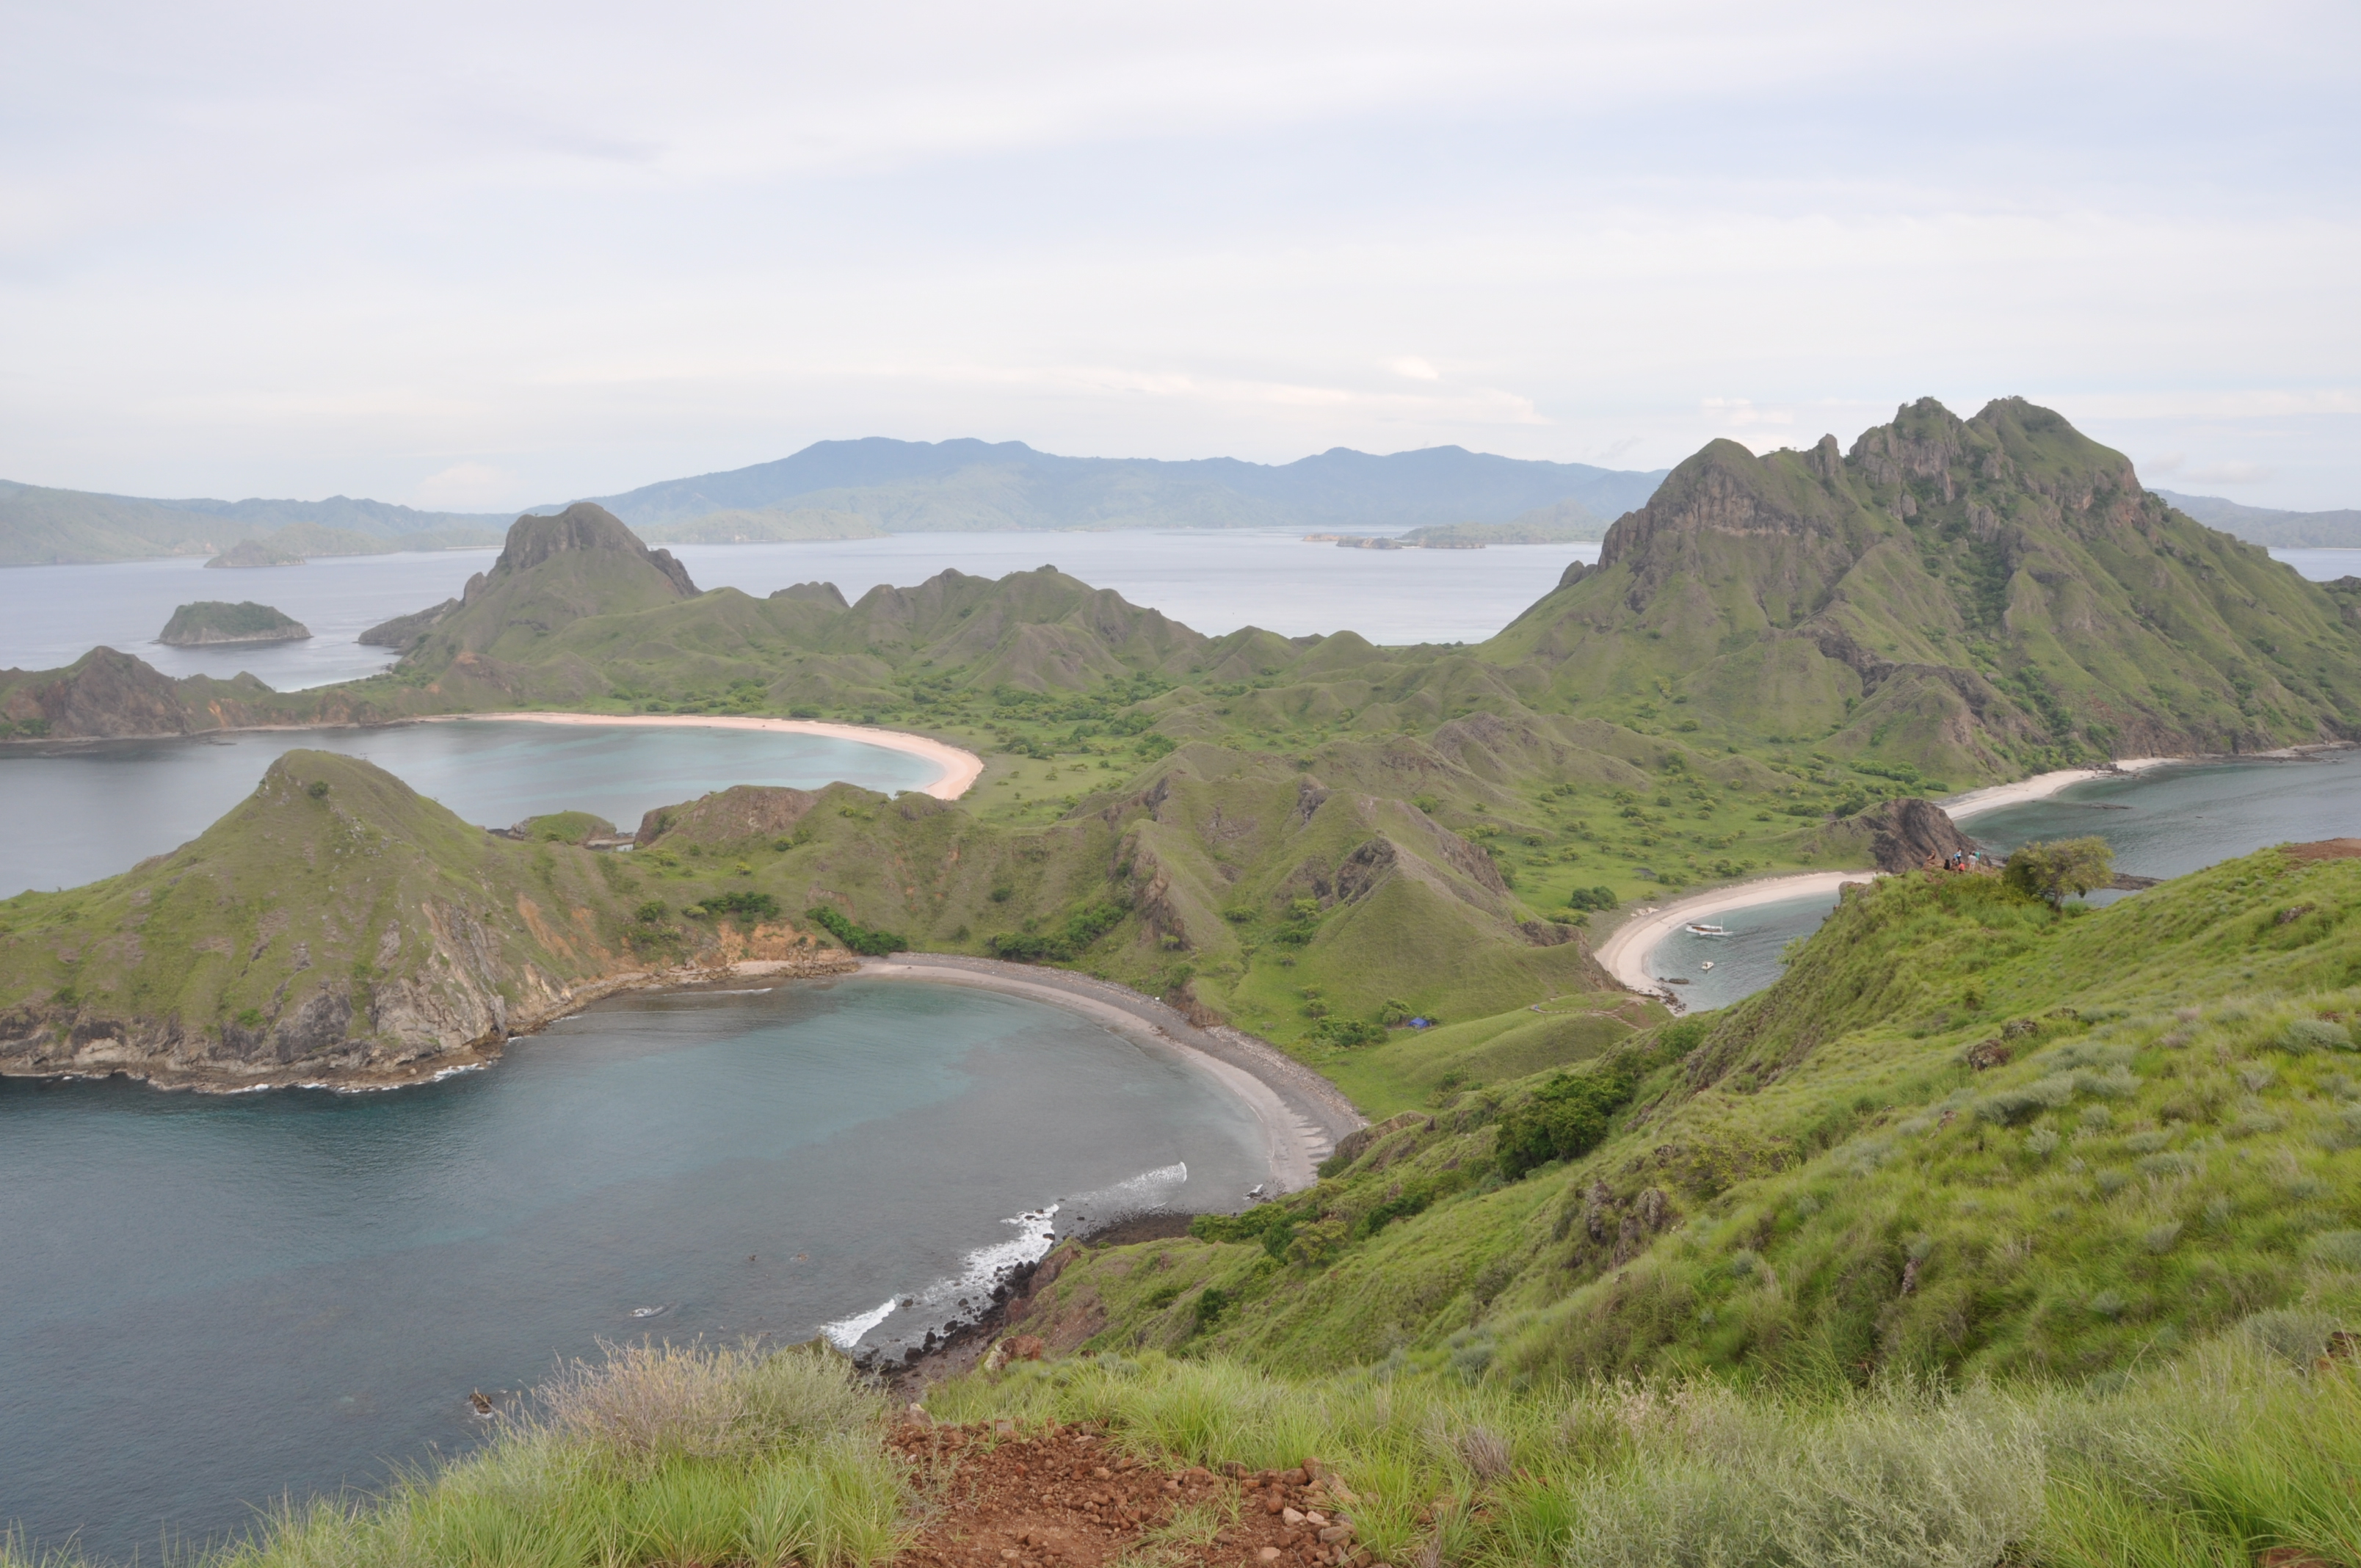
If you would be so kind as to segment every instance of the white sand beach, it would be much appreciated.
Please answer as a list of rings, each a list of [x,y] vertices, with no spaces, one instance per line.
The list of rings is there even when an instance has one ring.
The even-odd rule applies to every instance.
[[[1769,878],[1701,893],[1666,904],[1624,923],[1596,951],[1596,959],[1610,976],[1631,990],[1657,995],[1664,988],[1649,971],[1648,960],[1654,947],[1671,932],[1688,923],[1701,921],[1716,914],[1810,895],[1833,895],[1844,883],[1869,881],[1879,873],[1865,871],[1802,873]]]
[[[2112,769],[2072,769],[2054,771],[2013,783],[1971,790],[1938,802],[1955,822],[2011,806],[2048,797],[2076,783],[2147,770],[2180,759],[2169,758],[2121,759]]]
[[[730,729],[813,735],[860,742],[917,756],[942,766],[944,774],[922,792],[946,801],[960,799],[975,783],[985,767],[982,759],[970,751],[928,737],[885,729],[818,721],[746,716],[612,715],[517,711],[435,716],[425,722],[462,722],[472,719],[594,726],[631,726]]]

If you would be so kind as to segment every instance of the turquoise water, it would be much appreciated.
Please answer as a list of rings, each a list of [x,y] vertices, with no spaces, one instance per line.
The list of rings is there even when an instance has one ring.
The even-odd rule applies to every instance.
[[[888,793],[925,787],[941,775],[937,765],[906,753],[837,739],[714,728],[563,726],[519,721],[469,720],[369,729],[258,732],[167,740],[80,743],[37,751],[23,746],[0,747],[0,817],[40,828],[16,835],[0,855],[0,898],[24,890],[71,887],[115,872],[191,839],[251,792],[272,759],[291,748],[310,747],[367,758],[468,820],[494,828],[561,808],[588,810],[631,829],[645,811],[741,783],[816,787],[837,779]]]
[[[2178,875],[2279,842],[2361,835],[2361,751],[2347,751],[2302,761],[2253,761],[2173,764],[2131,775],[2075,784],[2053,797],[1974,816],[1960,825],[1978,842],[2003,854],[2026,841],[2095,835],[2110,842],[2120,871],[2158,879]],[[1730,932],[1726,938],[1700,938],[1678,931],[1659,943],[1647,960],[1652,975],[1688,979],[1674,991],[1692,1011],[1725,1006],[1771,984],[1784,969],[1781,956],[1788,943],[1815,930],[1837,902],[1831,896],[1793,900],[1706,917]],[[2092,902],[2105,903],[2126,894],[2101,893]]]
[[[1051,1226],[1156,1203],[1225,1209],[1267,1176],[1257,1129],[1238,1102],[1182,1064],[1057,1008],[957,987],[856,979],[743,993],[677,993],[616,1000],[522,1041],[493,1069],[388,1094],[274,1091],[226,1098],[169,1094],[118,1082],[0,1084],[0,1522],[115,1560],[153,1552],[164,1531],[202,1538],[244,1528],[257,1504],[382,1480],[388,1466],[479,1441],[467,1394],[522,1388],[606,1338],[802,1339],[908,1297],[864,1342],[890,1353],[989,1293],[991,1266],[1045,1249]]]

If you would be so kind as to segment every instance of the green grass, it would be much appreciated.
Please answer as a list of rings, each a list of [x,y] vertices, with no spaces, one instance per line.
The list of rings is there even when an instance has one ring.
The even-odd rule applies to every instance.
[[[2241,1331],[2105,1392],[1888,1379],[1872,1386],[1741,1390],[1708,1378],[1519,1387],[1397,1362],[1323,1376],[1287,1376],[1224,1360],[1105,1354],[961,1380],[929,1395],[938,1417],[1105,1422],[1141,1454],[1266,1469],[1317,1457],[1341,1477],[1359,1539],[1382,1560],[1474,1563],[1893,1565],[2245,1564],[2259,1550],[2290,1545],[2345,1564],[2361,1560],[2361,1516],[2346,1482],[2361,1448],[2361,1392],[2349,1362],[2317,1372]]]
[[[1593,1153],[1510,1180],[1496,1145],[1558,1071],[1412,1096],[1427,1074],[1556,1025],[1483,1018],[1371,1050],[1356,1091],[1422,1113],[1325,1171],[1319,1186],[1256,1212],[1255,1229],[1086,1257],[1051,1287],[1051,1310],[1100,1320],[1099,1349],[1222,1354],[1292,1370],[1340,1371],[1403,1351],[1539,1380],[1705,1372],[1763,1381],[1989,1373],[2078,1380],[2156,1362],[2260,1311],[2350,1312],[2361,1300],[2361,1066],[2351,1023],[2361,1011],[2361,861],[2307,862],[2270,850],[2097,909],[2057,912],[1988,878],[1897,879],[1848,898],[1771,989],[1726,1013],[1621,1035],[1571,1072],[1636,1071],[1636,1090]],[[1240,1306],[1201,1329],[1191,1304],[1201,1288],[1218,1288]]]

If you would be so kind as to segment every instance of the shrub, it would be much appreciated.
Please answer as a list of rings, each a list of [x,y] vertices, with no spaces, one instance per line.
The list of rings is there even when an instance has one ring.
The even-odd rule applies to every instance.
[[[1496,1144],[1496,1159],[1502,1177],[1510,1180],[1554,1160],[1577,1158],[1594,1149],[1605,1138],[1611,1118],[1631,1097],[1635,1082],[1628,1063],[1620,1058],[1583,1074],[1560,1071],[1534,1091],[1530,1100],[1507,1113],[1500,1123]]]
[[[602,1345],[602,1363],[573,1362],[538,1393],[555,1431],[585,1440],[600,1458],[622,1468],[651,1470],[673,1459],[751,1459],[808,1444],[828,1437],[870,1430],[883,1422],[883,1401],[857,1380],[849,1362],[823,1352],[796,1349],[763,1355],[745,1350],[709,1351],[690,1345]]]
[[[2023,845],[2010,855],[2004,873],[2005,885],[2027,896],[2040,898],[2057,908],[2067,896],[2081,895],[2107,883],[2113,877],[2112,850],[2104,840],[2094,837]]]
[[[1016,933],[998,935],[987,939],[987,948],[997,958],[1016,962],[1071,961],[1120,923],[1127,913],[1126,905],[1115,901],[1099,901],[1071,911],[1060,926],[1048,933]]]
[[[703,901],[703,910],[709,916],[734,916],[749,925],[776,918],[780,913],[780,905],[775,896],[768,893],[739,890],[710,895]]]
[[[2279,1048],[2293,1054],[2304,1054],[2316,1049],[2351,1050],[2355,1048],[2353,1038],[2345,1028],[2319,1019],[2298,1019],[2287,1025],[2276,1042]]]
[[[861,955],[880,957],[910,948],[908,941],[897,934],[871,928],[858,924],[832,906],[819,905],[807,909],[806,918],[827,931],[851,951]]]

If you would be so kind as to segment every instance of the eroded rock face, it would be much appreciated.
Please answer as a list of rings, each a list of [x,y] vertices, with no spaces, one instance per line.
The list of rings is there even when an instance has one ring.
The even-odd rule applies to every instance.
[[[698,594],[685,567],[665,549],[646,547],[621,521],[593,502],[577,502],[552,517],[526,515],[512,525],[502,552],[493,569],[493,577],[521,572],[568,551],[614,550],[637,554],[665,575],[684,599]]]
[[[12,721],[43,720],[51,737],[113,738],[186,734],[195,728],[177,684],[134,656],[101,645],[40,685],[18,686],[8,695],[4,715]]]
[[[1942,808],[1925,799],[1913,797],[1887,801],[1858,817],[1871,830],[1870,849],[1881,872],[1896,872],[1941,863],[1945,857],[1975,850],[1976,841],[1961,831]]]
[[[739,785],[706,795],[690,804],[646,812],[633,839],[642,849],[671,833],[701,842],[723,842],[791,833],[818,800],[814,793],[781,786]]]

